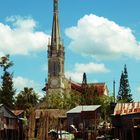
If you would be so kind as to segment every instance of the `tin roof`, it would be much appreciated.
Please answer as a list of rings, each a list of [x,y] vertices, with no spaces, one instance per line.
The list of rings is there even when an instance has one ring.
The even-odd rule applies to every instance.
[[[82,105],[84,106],[81,105],[79,106],[78,106],[68,111],[67,114],[70,113],[81,113],[83,111],[94,111],[98,109],[101,105]]]
[[[125,115],[137,113],[140,113],[140,102],[135,102],[131,103],[117,103],[115,107],[113,115]]]

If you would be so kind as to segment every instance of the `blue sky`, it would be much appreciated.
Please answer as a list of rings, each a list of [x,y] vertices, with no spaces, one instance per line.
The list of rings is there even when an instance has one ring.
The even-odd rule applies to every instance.
[[[140,1],[138,0],[118,0],[116,1],[110,0],[59,0],[59,15],[61,34],[64,43],[66,55],[65,58],[65,72],[67,77],[71,77],[75,81],[81,82],[83,72],[87,73],[88,82],[106,82],[111,95],[112,91],[112,86],[113,80],[116,80],[116,95],[118,90],[120,76],[125,64],[127,65],[130,87],[135,101],[139,101],[140,97],[140,74],[139,76],[140,63],[140,7],[139,9]],[[45,95],[41,91],[47,77],[47,43],[51,33],[53,10],[53,0],[1,0],[0,9],[0,56],[8,53],[11,55],[11,59],[15,64],[11,69],[14,74],[14,80],[15,86],[19,91],[23,89],[24,86],[32,87],[41,95]],[[0,74],[2,74],[1,69]]]

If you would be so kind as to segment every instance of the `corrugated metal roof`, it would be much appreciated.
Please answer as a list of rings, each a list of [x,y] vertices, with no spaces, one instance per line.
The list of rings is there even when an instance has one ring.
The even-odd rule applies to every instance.
[[[134,102],[132,103],[117,103],[114,110],[114,114],[112,115],[125,115],[137,113],[140,113],[140,102]]]
[[[67,114],[70,113],[81,113],[83,111],[94,111],[100,107],[102,105],[82,105],[84,106],[80,105],[82,106],[78,106],[68,111]]]

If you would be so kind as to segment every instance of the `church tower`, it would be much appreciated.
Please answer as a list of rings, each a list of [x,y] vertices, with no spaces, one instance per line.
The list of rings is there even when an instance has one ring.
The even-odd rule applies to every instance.
[[[64,51],[64,47],[61,39],[60,30],[59,22],[58,11],[58,0],[54,0],[54,6],[53,17],[52,30],[51,39],[48,45],[48,93],[51,93],[57,91],[57,92],[60,91],[60,92],[63,91],[64,87],[64,83],[63,85],[64,79],[64,55],[65,55]]]

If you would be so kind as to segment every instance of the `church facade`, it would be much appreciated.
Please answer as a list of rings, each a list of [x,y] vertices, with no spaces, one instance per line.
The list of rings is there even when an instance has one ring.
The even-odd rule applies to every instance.
[[[65,50],[61,37],[59,21],[58,8],[58,0],[54,0],[53,18],[52,28],[51,39],[48,44],[48,83],[46,83],[46,87],[44,89],[48,94],[53,93],[59,93],[67,91],[69,92],[69,91],[73,90],[77,91],[81,93],[82,91],[82,82],[81,80],[81,84],[68,79],[65,76],[64,63],[65,65]],[[104,83],[92,83],[88,85],[91,86],[91,84],[94,86],[96,86],[98,91],[100,91],[100,95],[107,95],[108,93],[107,85]]]
[[[62,92],[68,88],[68,83],[69,83],[67,79],[65,78],[64,69],[65,54],[64,47],[63,43],[61,39],[60,28],[59,24],[58,9],[58,0],[54,0],[53,18],[52,30],[51,39],[51,40],[48,45],[48,83],[47,85],[48,93],[56,92]]]

